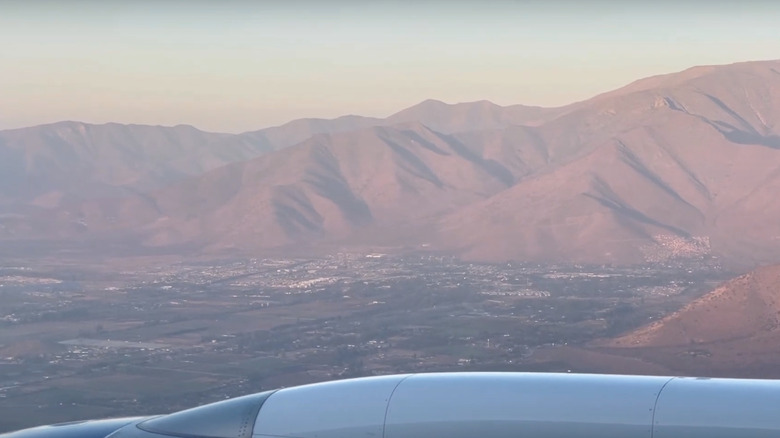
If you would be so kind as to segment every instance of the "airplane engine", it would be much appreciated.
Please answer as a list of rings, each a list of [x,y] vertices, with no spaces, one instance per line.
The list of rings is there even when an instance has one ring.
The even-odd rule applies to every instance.
[[[313,384],[244,396],[163,416],[82,422],[35,428],[8,434],[0,434],[0,438],[303,438],[516,438],[775,438],[780,436],[780,381],[763,380],[536,373],[433,373],[370,377]]]

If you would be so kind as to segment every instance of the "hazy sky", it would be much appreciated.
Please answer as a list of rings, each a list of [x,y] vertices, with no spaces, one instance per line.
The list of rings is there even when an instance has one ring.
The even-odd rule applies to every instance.
[[[0,0],[0,129],[67,120],[175,125],[183,122],[207,130],[233,132],[257,129],[302,117],[333,117],[349,113],[382,117],[431,97],[451,103],[486,99],[502,105],[519,103],[552,107],[581,100],[647,76],[680,70],[696,65],[780,58],[780,2],[775,1],[597,0],[367,1],[345,0],[296,1],[166,0],[86,1]]]

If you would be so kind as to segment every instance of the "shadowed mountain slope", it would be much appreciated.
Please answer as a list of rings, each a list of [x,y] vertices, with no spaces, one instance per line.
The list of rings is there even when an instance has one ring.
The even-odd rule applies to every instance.
[[[219,247],[272,247],[321,239],[336,239],[367,228],[403,234],[422,228],[430,219],[452,209],[489,197],[513,184],[515,177],[512,170],[475,154],[455,139],[435,132],[419,124],[407,124],[394,127],[376,127],[344,134],[318,135],[296,146],[252,160],[227,166],[152,194],[148,203],[160,211],[160,219],[149,227],[150,243],[157,245],[196,240]],[[86,204],[80,204],[77,211],[69,212],[75,216],[83,216]],[[100,224],[100,216],[93,220]]]

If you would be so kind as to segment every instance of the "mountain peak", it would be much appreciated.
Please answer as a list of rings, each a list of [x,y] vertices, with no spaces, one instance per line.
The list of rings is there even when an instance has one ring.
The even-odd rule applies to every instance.
[[[390,116],[390,119],[399,114],[415,112],[416,111],[431,111],[444,110],[458,108],[475,109],[479,108],[484,110],[489,109],[501,109],[503,107],[488,100],[482,100],[465,102],[449,103],[435,99],[428,99],[404,109]]]
[[[514,125],[520,125],[528,123],[537,123],[545,110],[541,108],[525,107],[519,106],[503,107],[487,100],[450,104],[437,100],[429,99],[392,115],[386,119],[387,123],[392,125],[405,122],[418,121],[436,131],[449,134],[460,132],[499,129]]]

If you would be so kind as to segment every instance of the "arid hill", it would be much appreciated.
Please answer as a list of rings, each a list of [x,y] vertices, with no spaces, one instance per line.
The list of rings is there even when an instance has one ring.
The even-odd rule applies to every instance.
[[[616,338],[591,343],[588,349],[604,356],[606,363],[611,356],[617,361],[629,358],[664,368],[675,374],[718,376],[726,375],[747,377],[764,376],[780,377],[780,265],[773,265],[758,269],[729,281],[671,314],[646,326]]]
[[[692,302],[680,310],[647,326],[612,341],[609,345],[624,347],[659,347],[703,345],[739,341],[746,344],[761,338],[772,337],[780,346],[780,264],[756,270],[727,282],[708,294]]]

